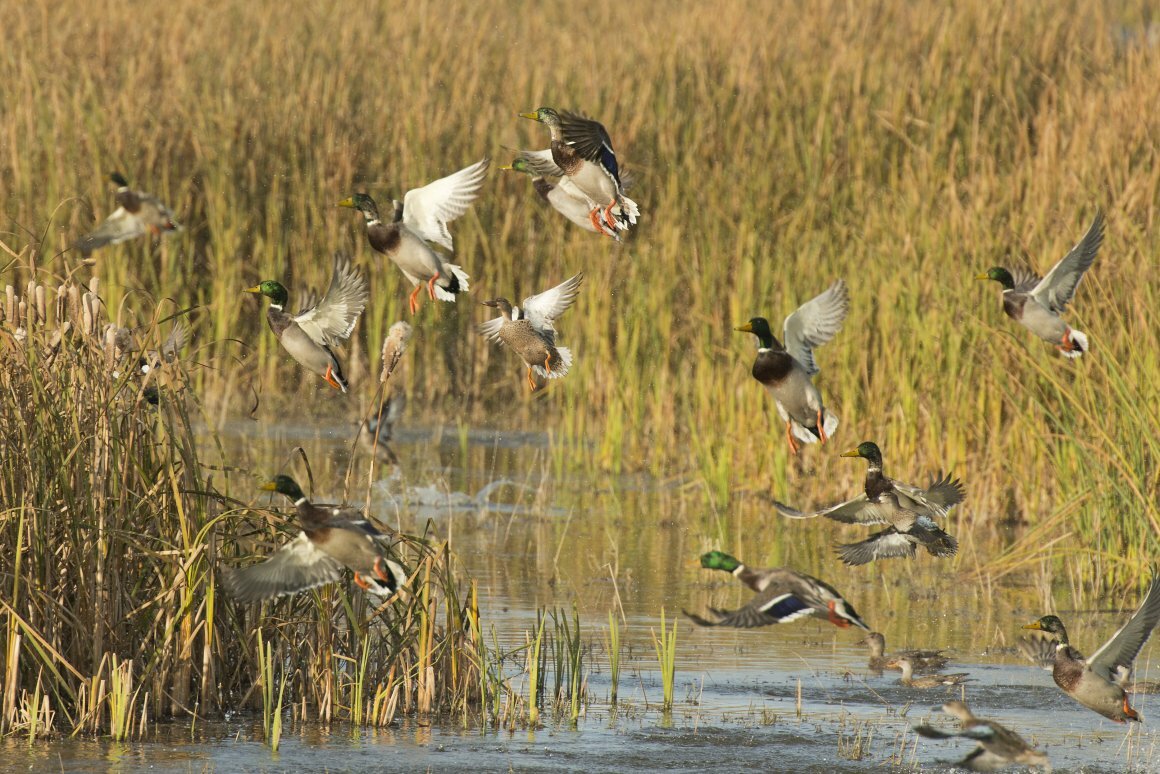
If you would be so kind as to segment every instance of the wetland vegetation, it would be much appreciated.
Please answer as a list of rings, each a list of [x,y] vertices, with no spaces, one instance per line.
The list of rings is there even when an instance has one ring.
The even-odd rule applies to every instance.
[[[406,10],[329,3],[291,12],[271,2],[165,6],[32,2],[10,14],[0,141],[0,285],[0,630],[0,734],[162,739],[167,718],[202,727],[253,710],[252,738],[304,757],[317,721],[392,734],[439,719],[440,729],[567,729],[610,717],[629,723],[642,751],[705,744],[744,752],[751,728],[773,728],[754,745],[797,739],[802,761],[924,763],[904,716],[913,699],[895,681],[843,676],[865,662],[852,634],[808,621],[758,632],[695,632],[675,611],[742,602],[748,593],[698,567],[698,555],[719,548],[759,566],[790,565],[832,582],[889,641],[955,649],[977,661],[989,696],[1012,728],[1047,704],[1061,723],[1028,720],[1075,764],[1115,770],[1151,760],[1154,743],[1069,711],[1050,694],[1004,688],[1037,680],[1007,654],[1021,625],[1052,609],[1081,610],[1095,623],[1077,638],[1088,652],[1138,604],[1160,536],[1160,350],[1157,205],[1160,192],[1160,44],[1145,2],[908,4],[780,6],[676,3],[666,15],[640,16],[623,3],[421,3]],[[274,473],[292,471],[319,500],[354,502],[398,530],[411,588],[381,610],[341,583],[261,606],[234,605],[214,573],[284,543],[290,511],[255,488]],[[837,453],[873,438],[901,478],[918,482],[948,467],[963,479],[967,497],[945,524],[961,543],[957,556],[844,568],[832,556],[835,526],[781,520],[771,502],[838,502],[859,489],[864,469]],[[480,197],[454,227],[457,260],[471,276],[471,293],[455,304],[427,303],[410,319],[405,279],[367,246],[363,226],[336,203],[361,189],[384,200],[485,157],[494,161]],[[571,226],[535,197],[524,174],[495,172],[517,148],[544,147],[544,130],[515,116],[546,103],[585,111],[608,126],[642,215],[621,245]],[[849,286],[850,312],[841,331],[817,355],[826,402],[842,419],[833,442],[790,455],[773,404],[750,376],[753,338],[732,329],[759,314],[776,320],[841,277]],[[342,396],[286,358],[246,288],[273,276],[293,290],[325,287],[335,251],[349,252],[370,277],[371,300],[343,354],[351,394]],[[1092,351],[1072,362],[1004,318],[995,287],[973,278],[995,264],[1046,270],[1076,242],[1097,208],[1106,214],[1105,242],[1068,315],[1089,337]],[[490,315],[475,300],[531,295],[583,270],[586,284],[560,326],[575,359],[569,376],[529,395],[519,361],[472,330]],[[186,230],[100,249],[85,261],[70,245],[112,209],[111,170],[166,201]],[[388,391],[408,394],[398,447],[401,478],[355,444],[360,422]],[[105,324],[138,329],[136,352],[159,348],[179,319],[191,325],[191,344],[143,379]],[[409,351],[384,385],[377,356],[390,323],[404,317],[416,325]],[[470,764],[460,747],[442,765]],[[681,733],[708,724],[698,743]]]

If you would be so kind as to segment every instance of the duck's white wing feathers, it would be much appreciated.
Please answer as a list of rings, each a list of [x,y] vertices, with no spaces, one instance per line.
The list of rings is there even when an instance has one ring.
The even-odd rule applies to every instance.
[[[453,240],[446,225],[464,213],[476,197],[486,175],[489,159],[485,159],[422,187],[406,192],[403,205],[403,221],[407,227],[427,241],[436,243],[453,251]]]
[[[559,285],[541,293],[525,298],[523,302],[523,313],[535,329],[542,331],[554,331],[553,323],[573,302],[578,294],[579,288],[583,280],[583,273],[580,272]]]
[[[801,306],[784,320],[784,342],[786,349],[793,358],[803,365],[809,375],[817,374],[819,370],[813,358],[813,348],[829,341],[840,329],[848,310],[848,292],[844,280],[838,279],[825,291]]]
[[[1160,620],[1160,578],[1154,578],[1150,585],[1144,600],[1128,622],[1119,630],[1097,651],[1087,659],[1087,663],[1094,673],[1114,682],[1119,683],[1130,674],[1134,660]]]
[[[320,302],[305,309],[293,318],[301,328],[316,344],[334,346],[349,337],[370,296],[366,279],[359,270],[352,266],[348,257],[342,254],[336,254],[330,285]]]
[[[1094,260],[1103,240],[1103,231],[1104,221],[1102,213],[1098,210],[1085,236],[1052,269],[1035,287],[1031,293],[1042,305],[1057,313],[1062,313],[1074,295],[1079,282]]]
[[[479,324],[477,327],[478,332],[492,341],[499,342],[499,332],[505,320],[502,315]]]
[[[332,582],[340,578],[343,569],[340,563],[317,548],[307,537],[305,533],[301,533],[264,562],[239,569],[226,569],[223,578],[226,588],[235,599],[243,603],[292,594]]]
[[[539,176],[547,176],[559,178],[566,178],[565,172],[556,165],[550,148],[542,150],[520,150],[517,157],[524,160],[529,170]]]

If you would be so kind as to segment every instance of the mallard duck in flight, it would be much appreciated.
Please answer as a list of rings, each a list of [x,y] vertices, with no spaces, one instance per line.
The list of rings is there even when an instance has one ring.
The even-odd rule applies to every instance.
[[[595,230],[603,231],[602,222],[613,230],[626,229],[637,222],[639,211],[637,204],[625,196],[618,163],[609,134],[601,123],[567,111],[558,111],[549,107],[541,107],[534,112],[520,113],[521,117],[541,122],[549,128],[551,136],[551,153],[554,164],[588,200],[591,224]]]
[[[1104,220],[1102,212],[1097,211],[1092,223],[1084,237],[1041,279],[1031,272],[1017,270],[1014,274],[1004,267],[993,267],[975,279],[998,281],[1003,287],[1002,295],[1004,312],[1039,337],[1055,345],[1063,356],[1074,359],[1088,350],[1088,337],[1082,332],[1071,328],[1061,316],[1072,299],[1085,272],[1090,268],[1102,243],[1104,232]]]
[[[736,330],[755,334],[758,340],[758,353],[752,368],[753,378],[760,382],[774,399],[779,415],[786,424],[786,437],[792,454],[798,454],[800,442],[809,444],[820,441],[824,444],[837,428],[839,421],[837,416],[825,408],[820,392],[811,380],[820,371],[813,357],[813,349],[829,341],[839,331],[848,311],[848,292],[845,284],[840,278],[825,291],[801,306],[785,318],[783,328],[784,344],[773,335],[768,320],[762,317],[754,317]]]
[[[784,623],[808,616],[820,617],[841,628],[853,625],[868,631],[869,627],[864,623],[852,606],[830,585],[816,578],[788,568],[750,569],[733,557],[720,551],[705,553],[701,558],[702,567],[731,573],[758,594],[746,605],[735,611],[712,609],[713,621],[683,610],[684,614],[700,626],[723,626],[749,628]]]
[[[555,320],[570,307],[577,296],[584,273],[579,273],[557,286],[524,299],[522,308],[511,304],[505,297],[482,302],[486,306],[499,309],[501,316],[478,325],[479,332],[491,340],[502,342],[517,353],[527,367],[527,382],[531,391],[536,389],[533,372],[544,379],[561,378],[567,374],[572,363],[572,355],[569,349],[556,344]]]
[[[318,303],[309,298],[295,316],[284,311],[288,296],[286,288],[276,280],[266,280],[244,292],[264,295],[271,300],[266,314],[268,324],[286,351],[297,361],[311,371],[321,376],[334,388],[347,393],[348,384],[333,348],[349,337],[370,296],[365,276],[350,264],[349,257],[336,253],[330,284],[326,293]]]
[[[881,451],[874,442],[864,442],[857,447],[842,453],[841,457],[860,457],[866,459],[868,464],[863,492],[848,501],[816,511],[804,513],[778,502],[774,503],[775,509],[783,516],[800,519],[822,516],[847,524],[889,524],[888,528],[873,534],[864,541],[838,546],[839,557],[849,565],[862,565],[880,558],[913,557],[919,544],[936,557],[950,556],[957,552],[957,541],[938,526],[933,519],[944,517],[951,507],[962,501],[964,495],[961,482],[950,477],[936,477],[926,489],[898,482],[883,475]]]
[[[356,209],[363,214],[369,243],[374,250],[389,257],[415,287],[408,298],[410,313],[415,314],[418,308],[418,295],[425,282],[431,300],[455,301],[457,294],[469,291],[468,275],[457,265],[448,262],[431,245],[438,245],[451,253],[454,248],[448,224],[463,214],[475,199],[486,175],[489,159],[484,159],[453,174],[406,193],[403,202],[394,201],[391,222],[383,222],[375,202],[368,194],[360,193],[339,202],[338,206]]]
[[[154,195],[141,191],[131,189],[123,175],[115,171],[109,178],[118,187],[114,198],[119,207],[95,230],[76,241],[75,247],[85,255],[108,244],[116,244],[148,234],[158,235],[181,230],[171,211]]]
[[[388,556],[390,538],[367,520],[362,512],[354,507],[311,503],[291,477],[280,475],[260,487],[264,490],[281,493],[294,502],[302,532],[263,562],[240,569],[224,569],[223,581],[231,596],[244,603],[293,594],[338,580],[344,568],[353,569],[355,583],[367,592],[386,597],[392,596],[407,583],[407,576],[402,566]]]
[[[1139,721],[1139,715],[1130,705],[1125,689],[1134,661],[1160,620],[1160,578],[1153,578],[1142,603],[1126,624],[1089,658],[1085,659],[1080,652],[1070,646],[1067,632],[1061,620],[1053,615],[1044,616],[1022,628],[1046,632],[1054,637],[1055,643],[1054,663],[1052,671],[1054,681],[1068,695],[1082,705],[1116,722]]]

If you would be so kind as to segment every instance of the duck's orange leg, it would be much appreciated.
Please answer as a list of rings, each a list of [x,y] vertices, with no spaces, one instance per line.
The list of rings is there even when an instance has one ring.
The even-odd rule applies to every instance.
[[[421,283],[415,287],[409,297],[409,308],[412,315],[417,314],[418,304],[417,297],[422,287]]]
[[[332,387],[341,391],[342,387],[334,375],[332,367],[329,363],[323,376],[324,380]]]
[[[440,278],[440,273],[436,272],[433,277],[429,280],[427,285],[428,289],[429,296],[431,300],[435,300],[434,288],[436,281]]]
[[[616,229],[618,224],[612,215],[612,211],[618,203],[615,199],[605,208],[604,219],[610,228]]]
[[[1125,692],[1123,699],[1123,709],[1125,716],[1133,720],[1139,720],[1139,714],[1130,706],[1128,696]]]
[[[825,431],[822,411],[819,409],[817,413],[817,425],[820,441],[823,445],[827,442],[828,438]]]
[[[1075,350],[1076,348],[1071,338],[1071,330],[1069,327],[1063,335],[1059,347],[1063,352],[1070,352]]]
[[[786,422],[786,436],[792,455],[798,455],[798,445],[792,433],[791,422]]]
[[[355,572],[354,576],[354,580],[357,585],[365,591],[370,590],[370,583],[366,580],[359,574]]]
[[[589,214],[591,224],[596,231],[601,233],[605,233],[605,231],[601,224],[600,213],[600,208],[596,207],[591,210]]]
[[[383,581],[392,582],[394,579],[387,572],[384,568],[384,563],[382,557],[377,557],[374,566],[375,575]]]
[[[536,383],[533,378],[532,371],[532,367],[528,366],[526,373],[526,377],[527,383],[531,391],[535,392],[536,388]]]

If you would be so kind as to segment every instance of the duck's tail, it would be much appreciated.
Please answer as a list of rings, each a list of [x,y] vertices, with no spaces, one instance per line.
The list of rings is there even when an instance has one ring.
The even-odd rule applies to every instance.
[[[457,265],[444,263],[444,267],[450,271],[446,277],[441,277],[434,287],[434,292],[437,299],[450,302],[455,302],[457,294],[469,291],[468,275]],[[440,284],[444,279],[448,280],[446,285]]]
[[[568,348],[564,347],[555,347],[556,356],[550,361],[550,370],[541,365],[533,365],[532,368],[535,373],[542,378],[547,379],[561,378],[566,376],[572,364],[572,354]]]
[[[1083,332],[1073,329],[1069,329],[1066,339],[1067,345],[1059,347],[1062,355],[1068,358],[1077,358],[1084,354],[1088,349],[1088,338]]]

